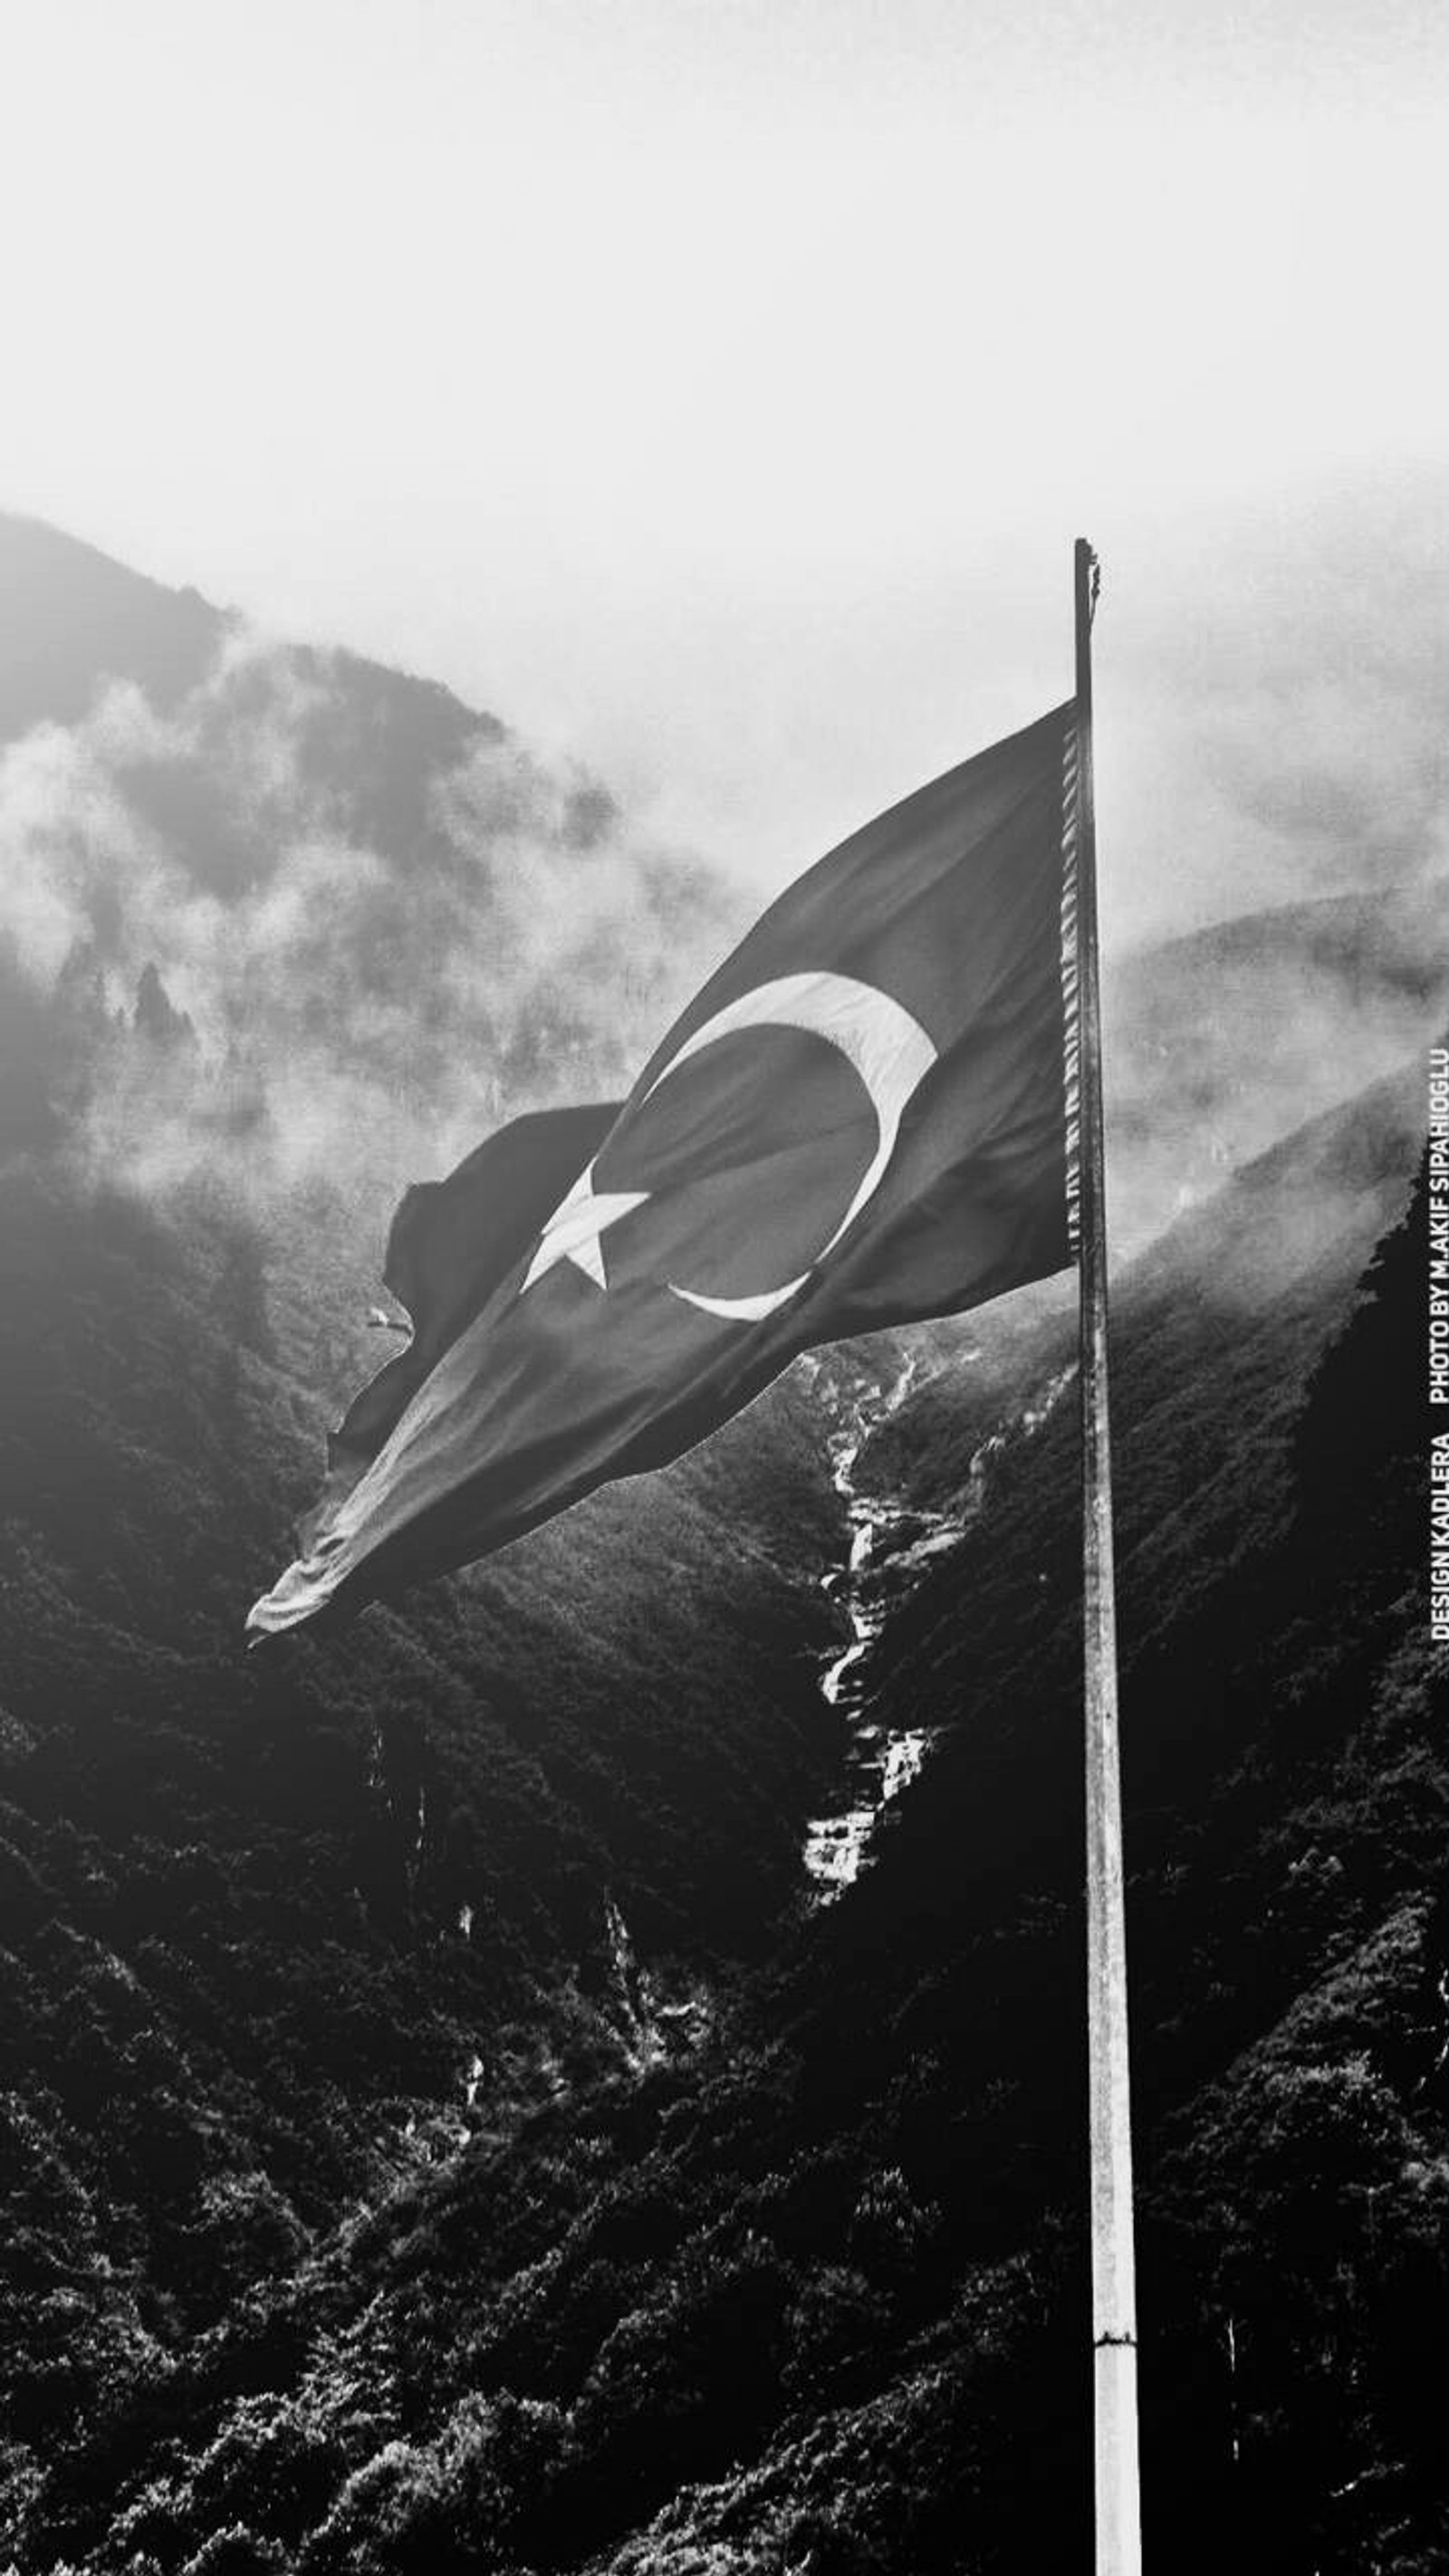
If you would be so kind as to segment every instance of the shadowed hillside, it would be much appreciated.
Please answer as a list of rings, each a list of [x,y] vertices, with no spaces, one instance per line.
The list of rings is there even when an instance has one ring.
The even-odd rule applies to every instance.
[[[0,1552],[1,2564],[39,2576],[982,2576],[1088,2565],[1076,1443],[1069,1282],[794,1372],[707,1447],[342,1633],[245,1656],[239,1626],[315,1488],[328,1421],[387,1346],[365,1320],[392,1201],[521,1106],[609,1094],[730,934],[732,897],[707,871],[640,841],[605,790],[430,687],[344,656],[276,645],[47,531],[5,523],[0,556],[46,594],[0,768]],[[1291,2576],[1421,2576],[1449,2555],[1436,2384],[1418,2363],[1449,2290],[1445,1682],[1425,1632],[1423,1044],[1442,1019],[1449,944],[1429,894],[1286,909],[1121,962],[1112,984],[1113,1183],[1120,1220],[1114,1362],[1151,2564]],[[841,1802],[851,1723],[922,1743],[921,1775],[885,1808],[858,1881],[820,1909],[802,1865],[808,1823]],[[886,1558],[853,1721],[818,1686],[843,1644],[844,1440],[856,1481],[932,1540],[910,1580]]]
[[[320,1650],[303,1643],[248,1658],[239,1631],[248,1600],[274,1569],[290,1502],[311,1484],[323,1425],[315,1400],[275,1364],[254,1237],[213,1208],[159,1217],[122,1198],[81,1200],[60,1183],[14,1175],[0,1190],[0,1510],[7,1570],[0,1610],[0,1868],[11,2202],[12,2419],[28,2445],[90,2422],[135,2367],[164,2378],[191,2337],[304,2257],[314,2231],[409,2168],[608,2066],[704,2037],[734,1973],[796,1896],[804,1819],[830,1773],[836,1741],[813,1678],[831,1629],[816,1576],[836,1551],[836,1509],[797,1401],[785,1391],[673,1474],[611,1493],[487,1567]],[[643,2000],[630,1963],[637,1940],[653,1963]]]
[[[876,1687],[940,1738],[851,1897],[782,1940],[691,2047],[609,2052],[595,2022],[554,2093],[500,2121],[490,2065],[475,2139],[341,2233],[256,2274],[248,2302],[195,2346],[168,2345],[152,2312],[144,2401],[134,2359],[106,2362],[106,2409],[73,2425],[36,2496],[29,2566],[187,2569],[226,2530],[246,2566],[367,2567],[912,2570],[1086,2564],[1078,1762],[1069,1400],[995,1455],[980,1519],[885,1633]],[[1407,1323],[1422,1283],[1423,1213],[1396,1228],[1416,1161],[1417,1076],[1318,1124],[1201,1210],[1121,1285],[1117,1368],[1132,1917],[1142,2179],[1150,2541],[1176,2565],[1359,2570],[1390,2526],[1430,2565],[1445,2533],[1435,2425],[1399,2355],[1446,2287],[1430,2178],[1443,2155],[1443,1688],[1422,1638],[1422,1417]],[[429,1608],[388,1637],[389,1684],[405,1688],[426,1639],[430,1720],[449,1765],[447,1613]],[[367,1965],[373,2011],[398,2012],[408,1945],[374,1922]],[[201,1939],[216,1899],[191,1892],[192,1930],[148,1925],[146,1971]],[[24,2237],[34,2247],[67,2184],[61,2159]],[[26,1933],[43,1958],[59,1932],[42,1887]],[[739,1863],[761,1824],[742,1815],[729,1840]],[[32,2405],[57,2416],[61,2392],[41,2374]],[[1305,1235],[1305,1195],[1338,1219]],[[757,1617],[770,1546],[745,1583]],[[318,1670],[291,1721],[306,1739]],[[888,1435],[909,1468],[908,1415]]]

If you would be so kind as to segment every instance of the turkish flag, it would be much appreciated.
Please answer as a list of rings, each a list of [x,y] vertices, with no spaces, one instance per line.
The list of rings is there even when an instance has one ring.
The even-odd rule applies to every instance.
[[[503,1128],[446,1183],[405,1198],[390,1241],[388,1281],[414,1316],[414,1340],[354,1404],[332,1446],[332,1471],[298,1559],[250,1614],[252,1632],[273,1633],[487,1555],[608,1480],[673,1459],[746,1404],[802,1350],[858,1332],[962,1310],[1068,1265],[1075,1137],[1075,918],[1064,826],[1074,750],[1074,709],[1068,705],[940,778],[853,835],[782,895],[681,1014],[622,1105],[540,1114]]]

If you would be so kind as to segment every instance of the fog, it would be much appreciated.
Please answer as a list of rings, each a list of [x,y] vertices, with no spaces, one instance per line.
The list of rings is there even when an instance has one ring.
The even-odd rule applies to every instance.
[[[210,673],[164,715],[134,685],[109,685],[81,724],[34,727],[0,759],[1,922],[21,977],[39,1000],[68,995],[76,1056],[96,1059],[84,1106],[90,1155],[107,1177],[151,1188],[219,1164],[264,1193],[308,1175],[393,1193],[412,1174],[440,1170],[518,1109],[624,1090],[662,1026],[727,943],[735,912],[717,876],[631,829],[606,791],[577,766],[548,767],[495,727],[418,779],[425,828],[415,849],[388,827],[385,797],[316,755],[332,724],[347,728],[357,669],[233,630]],[[409,783],[400,754],[379,773],[382,787]],[[160,984],[138,1015],[137,994],[149,969]]]
[[[1429,886],[1444,867],[1449,382],[1435,334],[1448,39],[1440,16],[1409,4],[1228,29],[1186,7],[1010,12],[801,0],[765,9],[379,0],[214,8],[18,5],[0,180],[9,252],[0,498],[236,612],[215,668],[164,707],[126,686],[11,747],[0,770],[4,924],[27,994],[67,993],[103,1059],[84,1111],[96,1166],[153,1183],[222,1161],[259,1189],[346,1171],[374,1207],[518,1107],[623,1088],[689,991],[760,904],[866,816],[1069,693],[1071,538],[1088,533],[1104,559],[1096,648],[1103,941],[1124,975],[1140,946],[1268,906]],[[1418,1043],[1425,1002],[1403,970],[1413,908],[1393,914],[1377,964],[1262,954],[1245,981],[1195,987],[1193,1036],[1115,1008],[1116,1094],[1138,1164],[1118,1200],[1146,1225],[1222,1166]],[[351,722],[347,651],[431,678],[500,719],[418,774],[410,840],[315,750]],[[177,1029],[118,1042],[152,965]],[[1222,1036],[1202,1089],[1186,1077],[1215,1014]]]
[[[1098,686],[1112,940],[1282,896],[1306,847],[1281,818],[1300,748],[1328,793],[1343,713],[1350,762],[1397,774],[1395,691],[1373,665],[1437,627],[1449,390],[1436,327],[1449,23],[1411,2],[1240,17],[1120,0],[1089,12],[793,0],[720,9],[656,0],[308,0],[307,6],[24,0],[7,13],[5,409],[0,428],[0,505],[36,513],[286,635],[349,644],[501,711],[548,761],[585,761],[658,838],[699,850],[763,893],[879,807],[1068,692],[1070,539],[1090,535],[1107,571]],[[1339,651],[1345,614],[1367,655],[1350,675]]]

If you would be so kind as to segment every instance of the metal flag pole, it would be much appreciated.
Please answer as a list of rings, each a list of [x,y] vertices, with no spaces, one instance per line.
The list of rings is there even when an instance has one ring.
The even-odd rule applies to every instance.
[[[1089,2096],[1097,2576],[1139,2576],[1141,2561],[1137,2410],[1137,2359],[1128,2029],[1108,1391],[1106,1239],[1094,796],[1091,628],[1098,581],[1097,557],[1085,539],[1075,545],[1075,765],[1067,802],[1067,831],[1075,839],[1079,1049],[1079,1160],[1078,1237],[1082,1453]]]

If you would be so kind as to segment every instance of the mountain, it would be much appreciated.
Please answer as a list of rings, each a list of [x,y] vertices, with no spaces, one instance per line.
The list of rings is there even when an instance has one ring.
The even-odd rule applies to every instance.
[[[335,650],[279,642],[138,579],[55,533],[0,521],[0,573],[45,595],[37,655],[15,709],[30,725],[0,756],[0,835],[7,861],[0,915],[0,1151],[67,1145],[85,1167],[147,1193],[220,1169],[294,1238],[297,1198],[327,1188],[350,1255],[379,1244],[403,1181],[444,1171],[512,1111],[620,1093],[667,1020],[728,942],[739,900],[711,869],[652,840],[584,767],[539,761],[496,717],[467,708],[446,689]]]
[[[1079,1807],[1069,1405],[997,1450],[981,1512],[882,1634],[876,1707],[938,1739],[857,1888],[823,1914],[784,1913],[729,1991],[657,1966],[658,1900],[622,1881],[624,1912],[649,1933],[568,1982],[574,2037],[536,1979],[548,1947],[506,1874],[496,1883],[486,1985],[422,1870],[407,1888],[416,1793],[395,1752],[373,1791],[381,1850],[358,1884],[371,1924],[343,1927],[340,1797],[363,1666],[322,1656],[286,1721],[236,1709],[255,1775],[220,1796],[216,1728],[172,1722],[158,1818],[155,1720],[143,1776],[154,1848],[116,1839],[114,1787],[84,1811],[65,1882],[58,1831],[22,1852],[33,1958],[62,1944],[68,1983],[38,2037],[72,2031],[15,2239],[33,2271],[64,2241],[71,2270],[46,2290],[74,2376],[26,2322],[20,2419],[50,2436],[22,2565],[128,2569],[211,2564],[345,2568],[935,2568],[1080,2563],[1086,2519]],[[1447,2530],[1434,2408],[1401,2358],[1442,2298],[1445,2238],[1434,2214],[1449,2108],[1442,2077],[1444,1678],[1426,1643],[1421,1545],[1426,1475],[1415,1333],[1426,1238],[1422,1189],[1407,1219],[1421,1104],[1411,1075],[1290,1139],[1129,1273],[1119,1298],[1117,1383],[1150,2545],[1183,2567],[1361,2568],[1395,2529],[1431,2564]],[[507,1927],[519,1972],[468,2117],[409,2173],[400,2142],[365,2212],[329,2230],[298,2180],[313,2118],[365,2129],[421,2072],[389,2062],[402,2045],[445,2059],[461,2005],[487,2024]],[[388,1699],[429,1659],[420,1715],[442,1770],[522,1740],[554,1781],[556,1712],[512,1706],[452,1731],[447,1648],[518,1551],[435,1607],[386,1624]],[[610,1768],[631,1779],[656,1727],[669,1742],[677,1677],[627,1743],[596,1735],[569,1860],[545,1811],[530,1849],[547,1890],[587,1872]],[[143,2106],[168,2125],[129,2165],[132,2265],[90,2273],[66,2205],[102,2211]],[[230,2173],[205,2115],[237,1972],[252,2008],[226,2096],[257,2164]],[[760,1810],[720,1822],[702,1776],[680,1798],[736,1865],[758,1844]],[[205,1811],[232,1817],[217,1876],[179,1842],[205,1750]],[[792,1442],[780,1424],[723,1466],[734,1547],[742,1497]],[[323,1723],[335,1731],[327,1815],[286,1772]],[[760,1559],[741,1568],[740,1627],[720,1643],[735,1685],[764,1592]],[[560,1667],[538,1564],[516,1563],[542,1661]],[[695,1654],[709,1643],[720,1523],[688,1604]],[[746,1759],[789,1775],[777,1708],[761,1707]],[[99,2085],[112,2118],[78,2175],[67,2162]],[[287,2107],[291,2168],[271,2148],[276,2097],[250,2059],[258,2040]],[[1202,1293],[1204,1243],[1255,1248]],[[657,1547],[655,1486],[614,1499]],[[791,1552],[808,1469],[767,1524]],[[636,1577],[624,1522],[606,1535],[618,1590]],[[1339,1210],[1300,1262],[1305,1197]],[[545,2032],[556,2057],[527,2085],[518,2061]],[[640,1688],[638,1627],[613,1648]],[[227,2217],[204,2234],[202,2178]],[[263,1783],[272,1867],[255,1850]],[[594,1547],[572,1523],[575,1583]]]
[[[407,1613],[384,1613],[340,1647],[246,1658],[239,1623],[315,1470],[324,1420],[314,1397],[271,1357],[254,1236],[213,1207],[156,1212],[27,1172],[1,1189],[0,1471],[8,1571],[0,1608],[3,1901],[10,2212],[11,2409],[24,2444],[64,2445],[118,2402],[138,2368],[155,2390],[193,2339],[302,2258],[317,2233],[412,2166],[655,2044],[655,2028],[692,2046],[796,1889],[804,1824],[839,1755],[813,1680],[831,1625],[818,1583],[837,1536],[800,1398],[786,1394],[669,1476],[615,1492]],[[629,1960],[636,1940],[651,1959],[647,2014]]]
[[[1421,882],[1254,912],[1108,962],[1104,998],[1115,1239],[1135,1250],[1174,1214],[1318,1112],[1348,1100],[1410,1054],[1449,1012],[1445,941],[1449,880],[1431,876]]]
[[[188,694],[205,685],[228,646],[245,645],[248,629],[240,615],[216,609],[191,588],[171,590],[43,522],[0,513],[0,583],[10,608],[0,638],[0,742],[14,742],[38,724],[73,726],[89,716],[107,688],[128,683],[162,716],[172,715]],[[415,853],[428,772],[479,738],[500,739],[505,731],[497,718],[471,711],[446,689],[344,652],[289,645],[277,649],[303,682],[338,669],[347,684],[347,712],[341,725],[319,714],[306,742],[306,766],[347,796],[358,825],[391,849]],[[192,862],[202,874],[216,874],[218,861],[206,844],[215,827],[200,772],[192,776],[193,805],[180,790],[152,782],[161,810],[187,832]]]
[[[78,586],[50,696],[1,767],[12,1115],[0,1168],[0,2133],[6,2197],[0,2534],[21,2576],[260,2576],[260,2570],[888,2576],[1087,2564],[1078,1680],[1070,1316],[1059,1284],[948,1326],[826,1354],[665,1475],[618,1486],[484,1566],[325,1638],[244,1657],[238,1627],[315,1481],[327,1417],[378,1355],[365,1315],[390,1198],[511,1108],[606,1085],[730,911],[728,889],[643,840],[602,789],[403,676],[256,640],[212,612],[201,661],[127,665],[83,584],[120,582],[133,624],[173,630],[174,598],[50,535]],[[1119,1258],[1113,1341],[1151,2559],[1183,2569],[1427,2570],[1449,2550],[1434,2380],[1418,2364],[1445,2292],[1445,1678],[1425,1628],[1423,1044],[1442,1021],[1449,942],[1427,897],[1286,910],[1123,961],[1111,988]],[[863,1737],[921,1747],[919,1775],[883,1808],[858,1880],[824,1905],[802,1858]],[[874,1588],[860,1699],[821,1697],[854,1584]],[[878,1557],[849,1576],[852,1496],[880,1506]]]
[[[0,582],[8,607],[0,628],[0,740],[16,740],[37,723],[74,724],[88,712],[100,686],[109,679],[130,681],[164,710],[202,678],[226,632],[226,619],[193,590],[171,591],[45,523],[0,513]]]

